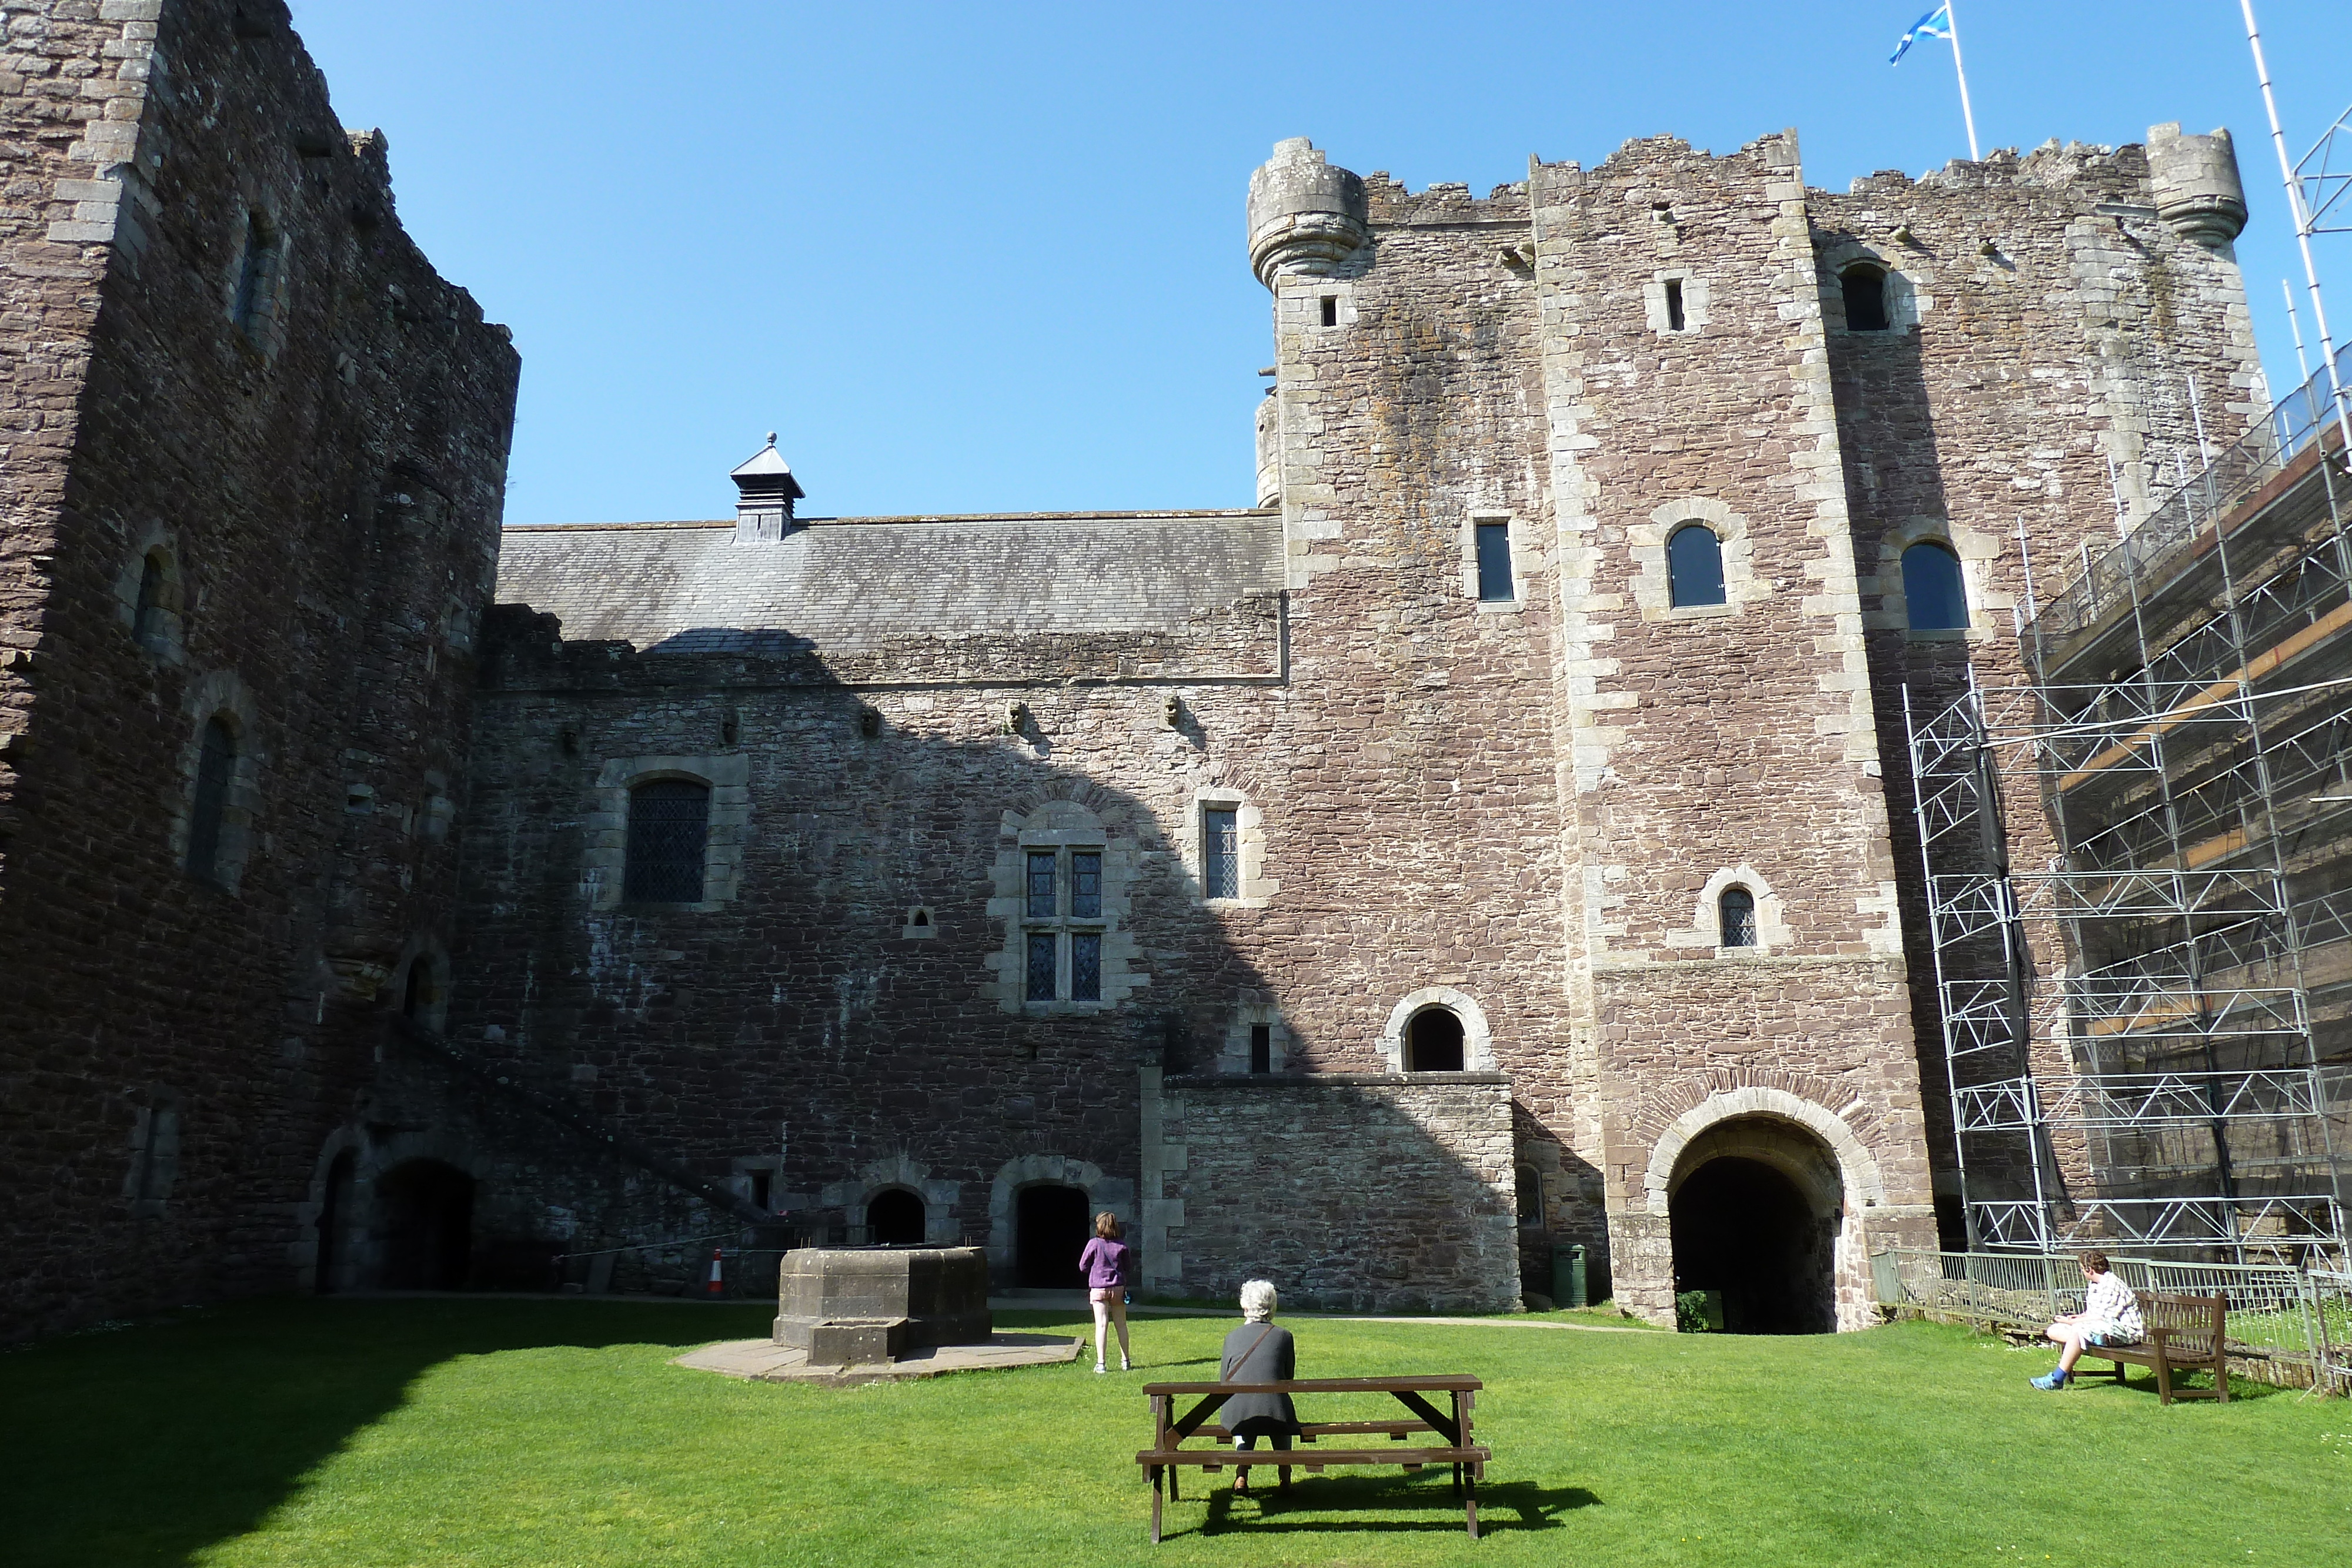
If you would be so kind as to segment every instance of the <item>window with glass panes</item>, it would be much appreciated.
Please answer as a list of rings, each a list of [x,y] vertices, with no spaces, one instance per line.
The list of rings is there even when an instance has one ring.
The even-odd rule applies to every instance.
[[[1025,852],[1024,893],[1024,997],[1029,1002],[1100,1001],[1104,924],[1103,903],[1103,850],[1087,847],[1032,848]]]
[[[1209,806],[1202,809],[1202,894],[1209,899],[1239,897],[1240,847],[1237,808],[1230,806]]]

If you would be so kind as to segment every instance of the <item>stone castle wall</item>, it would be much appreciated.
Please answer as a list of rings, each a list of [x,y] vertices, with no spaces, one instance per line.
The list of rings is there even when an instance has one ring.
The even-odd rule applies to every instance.
[[[1916,182],[1892,172],[1856,182],[1850,193],[1810,198],[1881,753],[1886,770],[1925,1105],[1936,1148],[1949,1151],[1951,1117],[1908,773],[1903,688],[1922,724],[1964,694],[1971,666],[1979,687],[2026,684],[2015,620],[2033,601],[2028,572],[2044,595],[2117,536],[2118,516],[2134,522],[2203,461],[2200,439],[2218,452],[2268,406],[2241,278],[2225,238],[2186,235],[2160,218],[2146,152],[2051,145],[2020,158],[2008,152]],[[1906,630],[1900,555],[1921,537],[1948,538],[1962,559],[1977,622],[1967,632]],[[1846,330],[1836,270],[1859,259],[1888,266],[1908,297],[1913,324],[1893,334]],[[2039,870],[2056,855],[2024,758],[2010,758],[2006,813],[2012,864]],[[2021,1139],[1999,1170],[1996,1140],[1981,1140],[1970,1173],[1979,1195],[2033,1192]],[[2079,1133],[2054,1134],[2063,1186],[2081,1188],[2091,1170]],[[2045,986],[2064,958],[2061,933],[2045,920],[2029,930]],[[1944,1154],[1938,1188],[1948,1245],[1959,1245],[1957,1174]],[[2065,1082],[2073,1066],[2044,1052],[2034,1070],[2046,1082]]]
[[[1725,1067],[1811,1078],[1823,1113],[1875,1124],[1894,1206],[1924,1216],[1928,1188],[1885,809],[1805,193],[1793,135],[1784,133],[1717,159],[1668,139],[1632,142],[1594,171],[1545,165],[1533,172],[1538,276],[1560,325],[1545,346],[1555,516],[1561,540],[1574,857],[1570,1038],[1561,1063],[1591,1082],[1585,1134],[1607,1176],[1619,1298],[1655,1316],[1668,1311],[1672,1271],[1641,1239],[1664,1223],[1643,1193],[1656,1145],[1641,1133],[1656,1105]],[[1726,603],[1676,607],[1669,595],[1666,541],[1686,524],[1708,528],[1720,543]],[[1746,950],[1718,947],[1717,898],[1735,883],[1756,897],[1759,942]],[[1670,283],[1684,301],[1679,330],[1661,298]]]
[[[1500,1073],[1326,1074],[1270,1078],[1230,1074],[1165,1077],[1146,1067],[1143,1080],[1145,1179],[1147,1213],[1163,1250],[1141,1254],[1145,1288],[1190,1297],[1233,1301],[1247,1278],[1275,1280],[1287,1307],[1319,1310],[1486,1312],[1516,1310],[1519,1297],[1518,1240],[1514,1216],[1516,1149],[1508,1080]]]
[[[1595,169],[1544,164],[1487,196],[1350,174],[1293,141],[1252,182],[1252,265],[1274,294],[1275,375],[1258,418],[1258,511],[832,520],[512,529],[489,613],[514,353],[400,233],[380,136],[346,136],[275,5],[110,0],[26,10],[0,75],[18,183],[47,198],[0,214],[12,336],[0,374],[11,430],[0,562],[0,955],[18,1010],[0,1055],[0,1149],[12,1328],[227,1290],[380,1280],[394,1248],[381,1187],[418,1160],[474,1178],[474,1279],[530,1284],[556,1252],[696,1234],[723,1218],[647,1159],[817,1224],[855,1223],[885,1190],[919,1195],[929,1238],[982,1243],[1008,1280],[1022,1190],[1050,1182],[1129,1218],[1157,1290],[1221,1294],[1251,1272],[1330,1304],[1507,1306],[1549,1243],[1585,1242],[1638,1311],[1671,1312],[1676,1193],[1711,1158],[1755,1160],[1790,1182],[1837,1322],[1863,1322],[1867,1249],[1931,1239],[1930,1197],[1952,1172],[1901,761],[1899,695],[2014,669],[2015,525],[2060,553],[2141,511],[2197,432],[2226,441],[2261,401],[2241,287],[2212,214],[2158,190],[2139,151],[2055,150],[1809,192],[1790,132],[1717,158],[1668,138],[1631,142]],[[1025,854],[1098,849],[1105,870],[1101,1000],[1032,997],[1024,981]],[[634,903],[625,887],[629,789],[681,775],[712,787],[701,901]],[[224,887],[183,871],[197,736],[218,715],[239,737]],[[1905,631],[1899,550],[1947,538],[1967,564],[1975,626],[1961,636]],[[1671,605],[1664,541],[1686,523],[1720,539],[1728,602]],[[1856,259],[1889,267],[1895,331],[1851,331],[1837,277]],[[1463,1023],[1465,1073],[1407,1075],[1404,1040],[1430,1007]],[[1204,896],[1202,811],[1238,812],[1242,873],[1233,897]],[[1733,883],[1757,894],[1759,944],[1719,947],[1716,900]],[[1479,528],[1508,538],[1511,591],[1480,597]],[[137,612],[147,559],[168,566],[152,616]],[[404,1010],[464,1062],[386,1026]],[[1244,1082],[1259,1029],[1274,1071]]]
[[[462,787],[474,633],[490,591],[518,360],[468,297],[436,277],[394,215],[382,137],[345,135],[279,5],[114,0],[11,10],[7,154],[47,197],[9,208],[7,392],[17,412],[6,465],[5,759],[0,787],[0,991],[10,998],[0,1050],[1,1317],[10,1333],[293,1281],[330,1129],[352,1113],[374,1068],[377,1010],[445,932],[456,866],[446,830]],[[200,738],[217,716],[237,738],[217,887],[184,870]],[[149,559],[159,563],[150,614],[138,614]]]

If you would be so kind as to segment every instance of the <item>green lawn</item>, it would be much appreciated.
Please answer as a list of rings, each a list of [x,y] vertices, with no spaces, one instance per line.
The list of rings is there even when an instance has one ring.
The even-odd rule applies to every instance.
[[[1302,1375],[1469,1371],[1486,1379],[1479,1427],[1496,1454],[1484,1491],[1486,1540],[1467,1542],[1443,1475],[1367,1471],[1301,1479],[1293,1502],[1268,1511],[1190,1477],[1163,1547],[1146,1545],[1148,1496],[1131,1456],[1149,1433],[1143,1380],[1210,1376],[1224,1321],[1139,1318],[1137,1375],[1096,1377],[1091,1363],[847,1389],[740,1384],[667,1364],[687,1346],[763,1331],[761,1308],[485,1301],[277,1301],[190,1313],[182,1321],[50,1342],[0,1356],[0,1554],[8,1564],[796,1564],[1091,1565],[1126,1563],[1956,1564],[2329,1564],[2352,1554],[2352,1412],[2343,1404],[2241,1385],[2242,1399],[2160,1408],[2146,1383],[2046,1396],[2024,1385],[2048,1361],[1945,1326],[1914,1323],[1836,1338],[1770,1339],[1299,1320]],[[1024,1312],[1001,1324],[1076,1326],[1068,1317]]]

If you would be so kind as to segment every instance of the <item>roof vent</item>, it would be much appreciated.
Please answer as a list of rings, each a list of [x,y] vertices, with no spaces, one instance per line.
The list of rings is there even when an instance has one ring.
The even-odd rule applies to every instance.
[[[740,543],[781,540],[793,529],[793,504],[805,494],[775,447],[776,433],[770,432],[765,447],[730,474],[739,489],[736,540]]]

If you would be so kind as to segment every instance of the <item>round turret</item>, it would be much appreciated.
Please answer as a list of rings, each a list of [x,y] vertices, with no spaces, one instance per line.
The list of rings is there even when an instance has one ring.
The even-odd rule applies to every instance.
[[[2205,246],[2218,248],[2230,243],[2245,227],[2248,213],[2231,134],[2223,128],[2204,135],[2182,135],[2177,123],[2150,127],[2147,146],[2152,189],[2159,218],[2182,236]]]
[[[1272,288],[1276,276],[1288,273],[1319,276],[1329,274],[1368,241],[1367,209],[1362,180],[1353,172],[1331,165],[1306,137],[1278,141],[1270,161],[1252,173],[1248,201],[1249,245],[1252,267],[1260,281]]]

